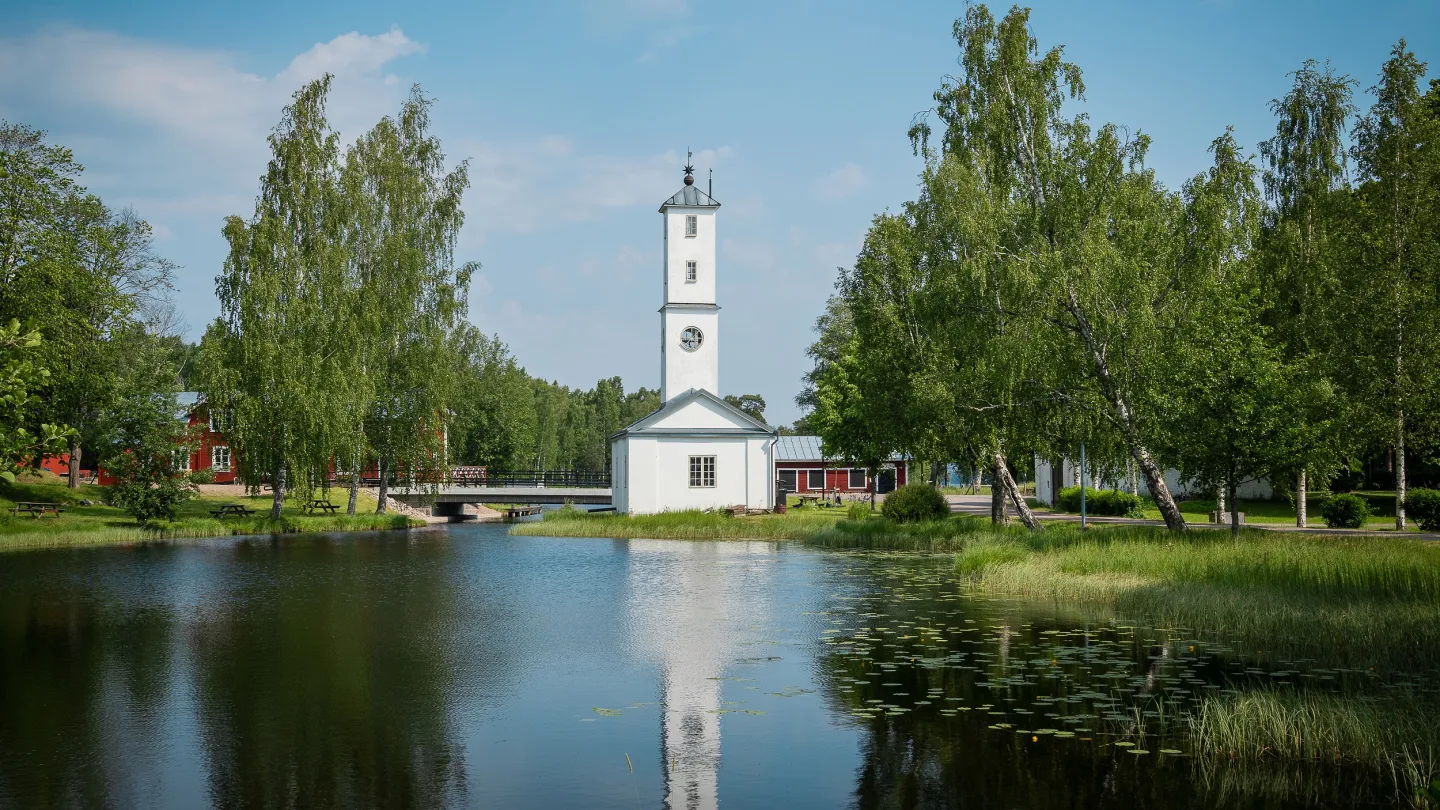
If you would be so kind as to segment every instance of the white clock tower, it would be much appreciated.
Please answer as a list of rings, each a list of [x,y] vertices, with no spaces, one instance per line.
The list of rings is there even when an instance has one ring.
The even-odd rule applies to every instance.
[[[705,390],[718,396],[718,307],[716,299],[716,215],[720,204],[694,185],[693,167],[687,165],[682,189],[660,206],[664,224],[664,271],[661,313],[661,397],[663,402],[693,389]]]
[[[693,167],[686,163],[683,188],[662,204],[664,256],[661,315],[661,407],[610,437],[612,497],[615,509],[622,513],[639,514],[678,510],[741,507],[768,511],[774,503],[774,448],[778,432],[722,399],[718,383],[718,307],[716,303],[716,214],[720,205],[694,185]]]

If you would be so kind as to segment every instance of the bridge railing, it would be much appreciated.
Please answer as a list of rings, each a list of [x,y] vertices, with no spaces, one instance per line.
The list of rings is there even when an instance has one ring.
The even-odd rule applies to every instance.
[[[451,470],[451,485],[462,487],[517,487],[540,488],[609,488],[611,484],[610,474],[606,472],[593,472],[569,470],[536,470],[502,471],[491,470],[481,467],[457,467]]]

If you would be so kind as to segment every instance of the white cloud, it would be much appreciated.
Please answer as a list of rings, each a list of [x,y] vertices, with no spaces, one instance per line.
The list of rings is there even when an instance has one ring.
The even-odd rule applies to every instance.
[[[828,200],[841,200],[854,195],[869,185],[869,178],[860,166],[851,162],[816,180],[812,185],[812,189],[816,196]]]
[[[569,138],[546,136],[527,143],[498,143],[474,139],[461,141],[452,154],[469,157],[471,187],[464,201],[471,226],[479,229],[529,232],[542,229],[546,223],[591,220],[608,210],[656,205],[681,186],[683,159],[674,150],[645,156],[591,154],[578,149]],[[699,175],[733,155],[729,146],[695,152],[694,161]]]
[[[293,59],[290,64],[277,78],[281,83],[300,84],[318,77],[327,72],[337,76],[371,75],[393,60],[426,50],[426,46],[408,38],[398,27],[377,36],[364,35],[353,31],[336,37],[328,42],[315,44],[311,49]]]

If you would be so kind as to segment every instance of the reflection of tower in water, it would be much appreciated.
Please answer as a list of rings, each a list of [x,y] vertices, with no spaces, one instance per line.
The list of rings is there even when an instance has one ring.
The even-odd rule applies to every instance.
[[[728,665],[743,655],[742,645],[753,636],[749,629],[764,622],[767,613],[764,590],[775,548],[765,543],[697,543],[643,540],[630,542],[629,600],[628,613],[636,647],[649,651],[661,667],[661,754],[665,785],[665,805],[672,810],[708,810],[718,807],[722,680]]]

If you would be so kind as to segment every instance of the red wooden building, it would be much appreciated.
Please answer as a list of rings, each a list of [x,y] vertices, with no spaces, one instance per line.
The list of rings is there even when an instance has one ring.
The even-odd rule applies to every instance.
[[[870,484],[866,469],[838,459],[824,457],[821,448],[821,439],[817,436],[780,436],[777,443],[775,459],[776,475],[780,486],[793,493],[802,494],[856,495],[869,492]],[[908,482],[904,456],[897,454],[883,462],[875,482],[875,491],[882,494]]]
[[[184,472],[213,470],[215,483],[233,483],[236,479],[235,464],[236,460],[223,429],[224,425],[209,409],[198,392],[181,392],[176,396],[179,407],[177,418],[185,420],[191,433],[197,440],[188,453],[184,451],[177,451],[176,470]],[[102,485],[112,485],[115,480],[102,469],[97,480]],[[68,455],[60,457],[68,470]]]

